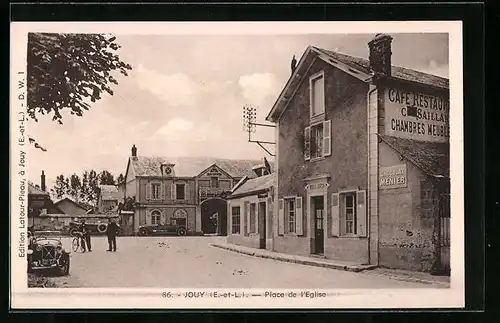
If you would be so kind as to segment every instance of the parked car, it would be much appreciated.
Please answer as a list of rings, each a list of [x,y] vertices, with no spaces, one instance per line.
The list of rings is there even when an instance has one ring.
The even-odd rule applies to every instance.
[[[138,233],[140,236],[163,235],[172,235],[185,236],[187,233],[186,223],[185,219],[171,219],[170,223],[166,224],[144,225],[139,227]]]
[[[65,250],[62,243],[61,233],[58,231],[37,231],[39,232],[30,233],[29,244],[27,253],[28,267],[28,272],[32,272],[40,270],[55,270],[60,275],[68,275],[70,268],[70,252]]]
[[[106,231],[108,223],[106,222],[98,222],[96,223],[86,223],[87,226],[90,234],[95,235],[104,234]],[[75,236],[78,231],[79,231],[79,227],[81,223],[77,222],[70,222],[69,228],[69,232],[71,236]],[[119,235],[121,231],[120,227],[118,223],[116,223],[119,229],[118,231],[118,235]]]

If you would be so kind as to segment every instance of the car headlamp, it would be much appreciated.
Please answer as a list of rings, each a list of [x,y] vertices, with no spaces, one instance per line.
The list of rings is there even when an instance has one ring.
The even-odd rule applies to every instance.
[[[36,248],[37,251],[41,251],[42,250],[42,246],[41,245],[37,245]]]
[[[28,249],[27,252],[28,256],[29,255],[33,254],[33,250],[32,249]]]

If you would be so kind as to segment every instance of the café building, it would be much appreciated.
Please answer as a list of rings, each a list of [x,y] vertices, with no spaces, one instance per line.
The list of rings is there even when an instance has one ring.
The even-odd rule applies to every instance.
[[[440,273],[449,271],[450,224],[449,190],[449,83],[448,79],[391,64],[392,50],[392,36],[378,33],[367,45],[367,59],[309,46],[298,62],[292,60],[292,74],[268,115],[267,120],[276,124],[276,184],[273,241],[273,251],[306,256],[312,256],[386,267]]]

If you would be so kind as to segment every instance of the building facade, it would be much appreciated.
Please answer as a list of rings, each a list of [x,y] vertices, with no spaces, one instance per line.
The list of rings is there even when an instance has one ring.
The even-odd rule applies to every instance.
[[[273,226],[274,190],[276,179],[276,174],[265,171],[261,168],[255,168],[258,177],[251,179],[244,178],[233,190],[232,193],[228,198],[228,235],[227,242],[233,244],[256,248],[272,250]]]
[[[109,213],[118,213],[118,207],[119,203],[123,203],[123,192],[120,192],[117,186],[113,185],[99,185],[98,206],[97,204],[98,212],[104,214]]]
[[[447,79],[391,65],[391,36],[378,34],[368,45],[369,60],[309,46],[296,66],[292,66],[292,75],[266,119],[276,123],[277,157],[277,178],[274,247],[275,251],[307,256],[314,255],[357,263],[423,271],[440,271],[449,267],[449,91]]]
[[[173,158],[138,156],[135,144],[132,148],[132,154],[128,161],[125,180],[125,199],[130,198],[135,199],[133,222],[134,233],[138,232],[139,227],[143,225],[153,225],[161,223],[169,223],[174,220],[178,223],[183,223],[187,226],[188,234],[217,234],[226,235],[227,221],[227,203],[225,198],[236,183],[246,176],[253,177],[251,168],[261,161],[189,157]],[[215,214],[219,220],[217,224],[213,220]]]
[[[81,216],[86,214],[89,212],[89,208],[80,204],[68,197],[59,200],[55,202],[54,201],[54,205],[61,211],[56,213],[71,215],[76,216]]]

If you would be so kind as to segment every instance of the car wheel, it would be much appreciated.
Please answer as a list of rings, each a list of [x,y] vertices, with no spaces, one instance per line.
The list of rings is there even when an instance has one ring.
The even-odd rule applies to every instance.
[[[139,231],[139,235],[142,236],[146,236],[147,234],[147,230],[143,228],[142,227]]]
[[[186,229],[184,228],[179,228],[177,231],[178,236],[185,236],[186,234]]]

